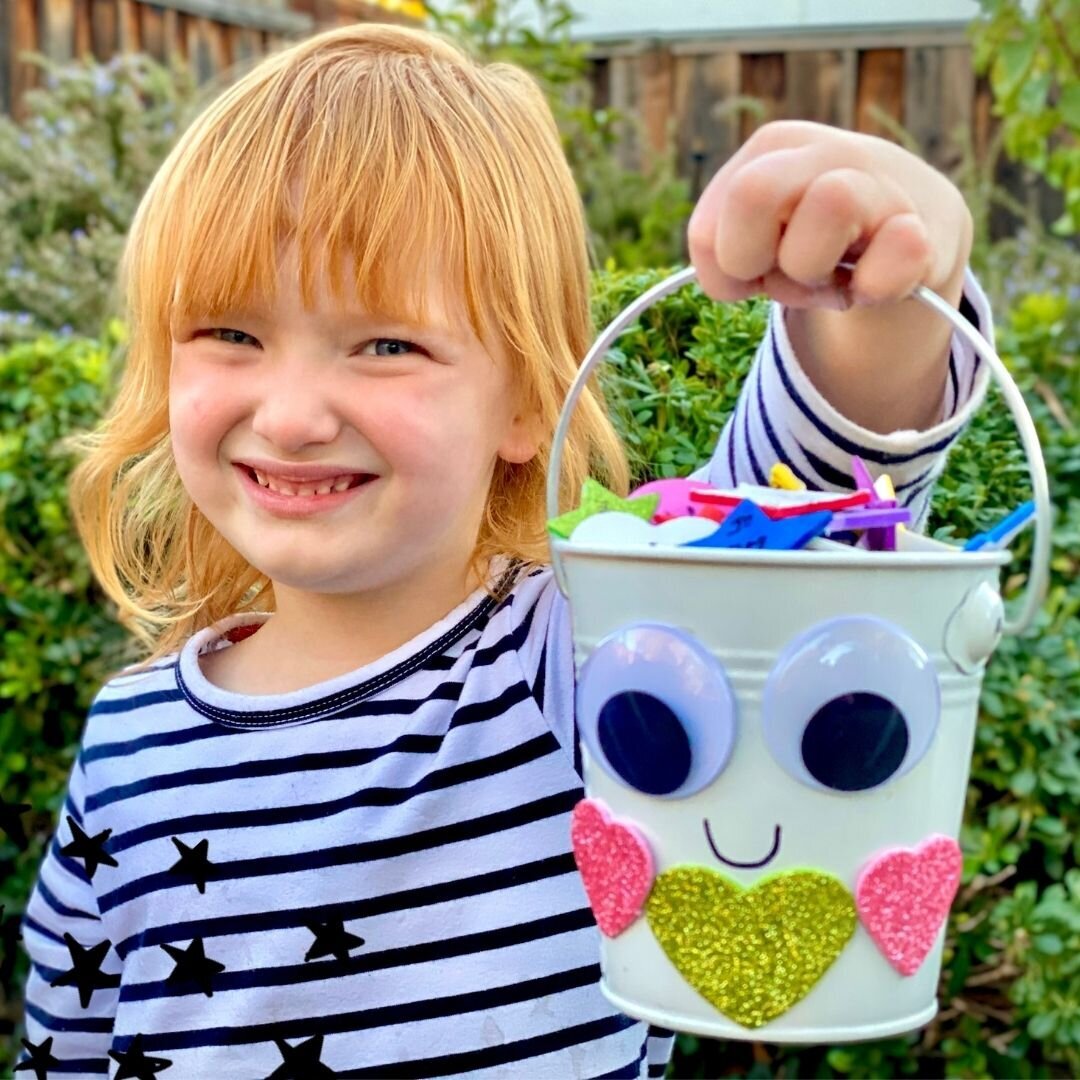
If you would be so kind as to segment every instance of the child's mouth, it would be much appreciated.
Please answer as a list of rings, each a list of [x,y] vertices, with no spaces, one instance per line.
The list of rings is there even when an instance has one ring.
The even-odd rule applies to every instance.
[[[772,847],[767,855],[762,859],[754,861],[742,862],[729,859],[722,855],[717,848],[712,838],[708,820],[703,819],[706,837],[713,854],[722,862],[732,867],[740,869],[754,869],[762,867],[769,863],[779,851],[781,839],[781,827],[778,823],[775,827]]]
[[[355,474],[326,480],[318,483],[280,485],[289,490],[275,490],[266,484],[261,483],[254,470],[247,466],[237,464],[242,484],[257,505],[275,514],[290,517],[297,517],[334,509],[355,497],[358,491],[379,478],[373,474]],[[324,488],[329,487],[328,491],[316,491],[318,487]]]

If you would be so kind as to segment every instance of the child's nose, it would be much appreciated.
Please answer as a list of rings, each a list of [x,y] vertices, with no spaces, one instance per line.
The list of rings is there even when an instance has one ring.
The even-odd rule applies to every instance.
[[[309,367],[300,377],[280,378],[270,385],[261,388],[256,398],[252,427],[254,432],[268,442],[287,450],[295,450],[311,443],[332,442],[340,430],[341,419],[333,397],[323,381],[314,375]]]

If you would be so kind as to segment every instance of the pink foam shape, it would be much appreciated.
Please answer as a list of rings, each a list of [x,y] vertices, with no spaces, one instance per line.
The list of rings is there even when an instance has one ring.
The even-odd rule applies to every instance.
[[[588,899],[601,932],[610,937],[616,937],[638,918],[651,889],[655,873],[653,856],[647,840],[633,825],[613,819],[601,801],[585,798],[576,805],[572,814],[571,835],[574,856],[582,877]]]
[[[861,922],[889,963],[902,975],[909,976],[916,972],[933,946],[959,886],[962,868],[962,854],[955,839],[935,833],[915,847],[889,849],[873,857],[862,869],[856,883],[856,905]]]

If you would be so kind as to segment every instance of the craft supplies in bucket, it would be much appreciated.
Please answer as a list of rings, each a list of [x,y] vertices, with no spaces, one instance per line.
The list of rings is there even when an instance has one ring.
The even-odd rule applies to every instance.
[[[947,317],[987,361],[1016,420],[1032,474],[1034,503],[965,550],[895,526],[904,518],[887,481],[855,471],[860,489],[845,496],[801,491],[781,469],[774,489],[715,490],[705,483],[678,481],[624,501],[591,484],[579,510],[557,516],[562,445],[580,389],[620,332],[652,303],[693,279],[693,269],[669,277],[629,306],[597,339],[568,395],[554,440],[547,486],[553,568],[570,605],[577,672],[577,719],[583,747],[585,796],[571,818],[574,853],[602,937],[602,991],[622,1012],[661,1026],[717,1038],[824,1044],[878,1038],[919,1028],[934,1017],[947,916],[961,879],[960,834],[983,670],[1002,633],[1018,633],[1031,623],[1045,590],[1049,549],[1049,494],[1039,442],[1020,393],[988,343],[945,302],[924,287],[912,294]],[[1026,516],[1035,519],[1034,557],[1018,616],[1006,619],[999,590],[1003,537],[1014,536]]]

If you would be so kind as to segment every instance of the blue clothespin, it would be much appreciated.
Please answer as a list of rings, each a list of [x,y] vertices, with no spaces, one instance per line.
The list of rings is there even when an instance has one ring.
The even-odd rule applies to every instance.
[[[681,546],[700,548],[728,548],[786,550],[795,550],[805,547],[810,540],[822,534],[834,516],[830,511],[819,511],[773,521],[751,500],[744,500],[735,507],[715,532],[701,539],[687,543]]]
[[[1035,512],[1035,503],[1029,500],[1016,509],[993,528],[970,539],[964,546],[963,551],[998,550],[1004,548],[1033,520]]]

